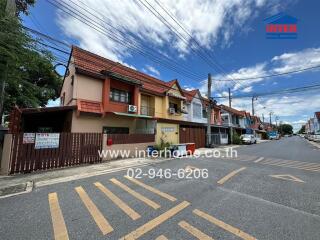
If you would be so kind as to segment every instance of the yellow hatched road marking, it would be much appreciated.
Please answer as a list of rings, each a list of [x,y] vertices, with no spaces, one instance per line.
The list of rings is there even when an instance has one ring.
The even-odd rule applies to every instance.
[[[241,230],[221,221],[222,220],[217,219],[212,216],[205,213],[197,209],[196,209],[192,212],[195,214],[218,226],[223,229],[245,240],[257,240],[254,237],[246,233]]]
[[[284,175],[270,175],[270,177],[281,179],[286,180],[293,181],[297,182],[304,183],[304,181],[292,175],[286,174]]]
[[[194,227],[185,221],[182,221],[177,224],[188,232],[195,237],[200,240],[214,240],[214,239],[202,232],[198,229]]]
[[[256,160],[253,162],[257,163],[265,159],[263,158],[265,157],[261,157]]]
[[[221,179],[216,183],[221,184],[222,184],[229,180],[231,178],[238,173],[246,169],[246,167],[243,167],[239,169],[231,172],[227,175]]]
[[[313,171],[318,171],[318,169],[314,169],[310,167],[296,166],[289,165],[289,163],[286,165],[282,163],[283,164],[279,163],[265,163],[263,162],[260,164],[269,165],[275,166],[286,167],[300,169],[304,170]]]
[[[304,167],[309,165],[310,163],[305,162],[301,162],[295,161],[289,162],[289,160],[285,160],[288,162],[280,163],[279,166],[289,166],[294,167],[292,166],[296,167],[294,166]]]
[[[156,209],[160,208],[160,205],[149,199],[145,197],[139,193],[130,188],[124,184],[118,181],[117,179],[113,178],[109,180],[110,181],[124,190],[141,201],[153,208]]]
[[[299,163],[294,163],[288,164],[289,166],[293,167],[297,167],[312,168],[318,167],[320,166],[319,164],[311,163],[301,162],[297,162]]]
[[[49,195],[48,193],[48,198],[50,210],[52,221],[54,233],[54,236],[55,240],[67,240],[69,239],[67,230],[64,219],[62,213],[59,203],[57,193],[50,193]]]
[[[156,194],[171,201],[172,201],[172,202],[177,200],[176,198],[166,193],[162,192],[157,189],[154,188],[150,186],[145,184],[146,183],[141,182],[136,179],[132,178],[128,176],[126,176],[124,177],[136,184]]]
[[[158,236],[155,240],[168,240],[168,238],[167,238],[163,235]]]
[[[316,171],[320,170],[320,166],[316,166],[318,167],[306,167],[305,170],[312,170]]]
[[[155,218],[151,220],[125,236],[122,238],[120,239],[127,240],[132,240],[137,239],[143,235],[156,227],[175,215],[190,205],[190,203],[186,201],[183,201],[183,202],[172,208],[166,212]]]
[[[128,206],[128,205],[115,195],[108,189],[99,182],[97,182],[93,184],[102,191],[111,201],[115,204],[132,219],[135,220],[141,217],[138,213]]]
[[[75,189],[77,192],[79,196],[91,215],[101,231],[103,235],[105,235],[113,231],[113,229],[96,206],[92,201],[85,191],[82,187],[76,187]]]

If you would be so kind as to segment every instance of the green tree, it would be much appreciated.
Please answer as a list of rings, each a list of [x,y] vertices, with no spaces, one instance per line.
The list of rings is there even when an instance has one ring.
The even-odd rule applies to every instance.
[[[17,1],[21,3],[16,10],[16,14],[9,14],[6,10],[6,1],[0,0],[0,74],[1,84],[0,93],[2,93],[0,107],[3,106],[0,110],[1,121],[3,114],[8,114],[15,105],[19,107],[44,107],[50,99],[56,99],[59,95],[59,90],[62,80],[55,72],[52,63],[54,59],[53,55],[48,51],[38,46],[39,39],[34,39],[23,29],[19,13],[27,13],[27,4],[33,4],[34,1]]]
[[[302,125],[301,129],[298,131],[298,134],[302,134],[305,133],[305,125]]]
[[[291,134],[293,133],[293,129],[292,125],[288,124],[283,124],[279,126],[279,131],[281,134],[282,135]]]

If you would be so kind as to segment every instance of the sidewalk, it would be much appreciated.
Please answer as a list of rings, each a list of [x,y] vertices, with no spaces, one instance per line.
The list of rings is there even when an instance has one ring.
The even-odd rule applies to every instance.
[[[110,172],[114,172],[124,170],[131,167],[144,166],[149,165],[160,162],[169,160],[171,159],[160,159],[138,158],[130,158],[132,159],[127,159],[104,162],[99,164],[85,165],[80,166],[57,169],[36,172],[25,174],[20,174],[8,176],[0,175],[0,198],[11,196],[32,191],[33,188],[57,183],[70,181],[88,177],[100,175]]]

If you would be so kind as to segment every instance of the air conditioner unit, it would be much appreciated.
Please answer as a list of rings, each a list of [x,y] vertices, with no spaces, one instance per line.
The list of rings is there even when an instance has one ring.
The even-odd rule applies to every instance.
[[[169,113],[171,114],[175,114],[175,108],[169,108]]]
[[[128,112],[134,113],[137,112],[137,106],[133,105],[129,105],[128,108]]]
[[[185,105],[183,105],[181,111],[183,113],[187,114],[188,113],[187,108]]]

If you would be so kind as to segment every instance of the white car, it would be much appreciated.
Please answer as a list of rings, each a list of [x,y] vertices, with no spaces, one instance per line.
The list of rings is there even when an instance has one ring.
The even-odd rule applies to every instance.
[[[253,144],[257,143],[257,140],[253,134],[242,134],[244,135],[240,135],[242,136],[240,137],[243,143],[249,144]]]

